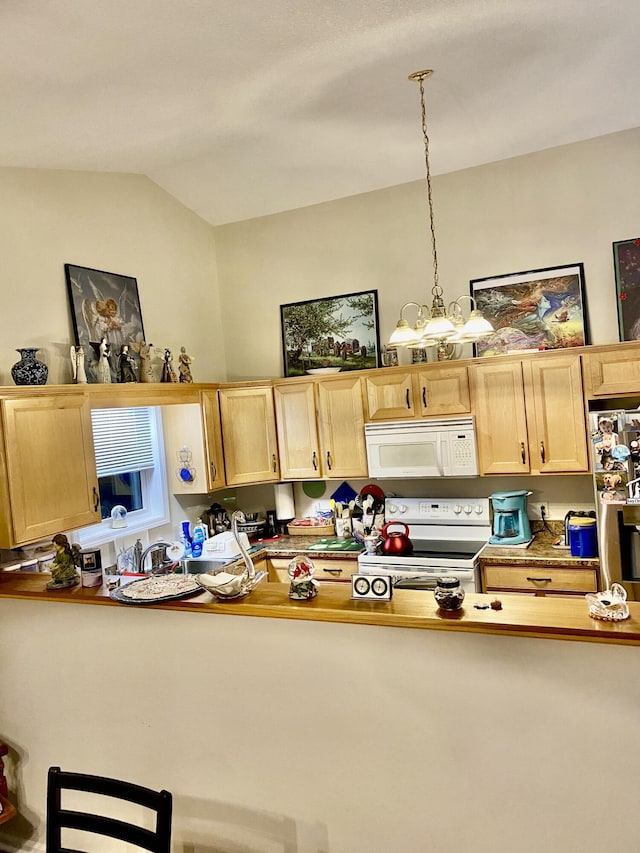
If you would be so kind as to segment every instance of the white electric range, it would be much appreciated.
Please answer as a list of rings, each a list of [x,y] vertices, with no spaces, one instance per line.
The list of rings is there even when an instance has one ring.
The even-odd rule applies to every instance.
[[[462,588],[470,592],[481,591],[479,563],[479,555],[491,535],[489,499],[483,498],[395,498],[385,498],[385,518],[387,523],[394,521],[402,522],[408,526],[413,549],[409,554],[398,555],[381,553],[372,555],[363,553],[358,556],[358,569],[361,574],[391,575],[397,578],[396,587],[434,589],[438,577],[454,576],[459,578]],[[399,525],[390,531],[403,532]]]

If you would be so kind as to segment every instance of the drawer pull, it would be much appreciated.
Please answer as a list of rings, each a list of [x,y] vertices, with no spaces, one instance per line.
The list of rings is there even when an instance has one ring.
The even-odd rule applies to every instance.
[[[526,580],[532,582],[548,583],[552,582],[552,578],[546,578],[542,577],[542,578],[531,577],[527,576]]]
[[[341,568],[330,568],[322,567],[322,570],[327,573],[334,575],[339,575],[343,572]]]

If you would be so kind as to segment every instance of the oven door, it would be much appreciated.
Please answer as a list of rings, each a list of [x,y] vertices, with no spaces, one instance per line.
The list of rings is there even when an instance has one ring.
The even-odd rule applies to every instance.
[[[358,558],[358,570],[360,574],[379,575],[390,575],[398,579],[401,583],[398,588],[435,589],[439,577],[453,576],[459,578],[461,587],[467,592],[481,592],[479,564],[469,567],[462,568],[418,565],[417,563],[411,564],[411,559],[401,558],[402,562],[395,562],[391,559],[377,555],[360,554]]]

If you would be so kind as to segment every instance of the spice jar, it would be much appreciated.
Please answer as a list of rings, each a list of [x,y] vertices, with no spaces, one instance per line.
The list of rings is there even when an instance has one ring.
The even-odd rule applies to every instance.
[[[434,591],[434,596],[439,608],[444,611],[452,611],[459,610],[462,606],[465,595],[465,591],[461,588],[459,579],[455,577],[440,577],[437,581],[437,585]]]

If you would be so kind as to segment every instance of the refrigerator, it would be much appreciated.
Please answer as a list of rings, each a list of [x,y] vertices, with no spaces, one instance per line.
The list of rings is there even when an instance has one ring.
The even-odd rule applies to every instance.
[[[640,600],[640,410],[611,409],[606,411],[590,412],[589,417],[590,440],[595,491],[597,500],[601,585],[603,589],[610,588],[612,582],[622,583],[630,600]]]

